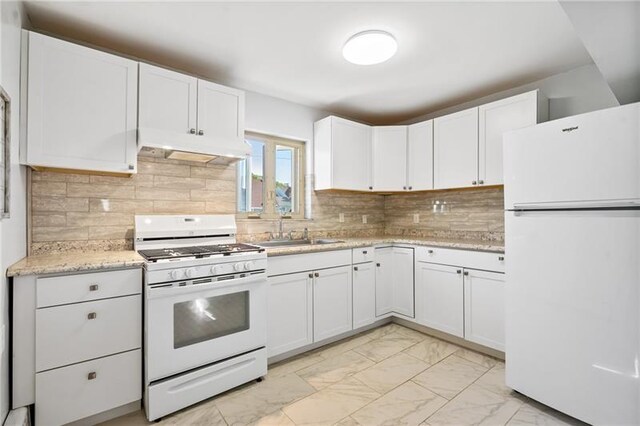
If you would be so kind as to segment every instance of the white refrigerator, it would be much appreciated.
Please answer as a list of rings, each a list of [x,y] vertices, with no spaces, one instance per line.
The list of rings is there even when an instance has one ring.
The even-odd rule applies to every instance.
[[[506,382],[508,386],[536,400],[583,421],[597,425],[640,425],[640,103],[565,118],[508,133],[504,137],[505,204],[505,237],[507,294],[506,307]]]

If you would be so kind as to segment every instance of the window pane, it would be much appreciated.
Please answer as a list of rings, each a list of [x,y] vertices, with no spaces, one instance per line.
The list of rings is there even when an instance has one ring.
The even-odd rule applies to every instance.
[[[294,182],[295,176],[295,149],[290,147],[282,146],[276,146],[276,185],[275,189],[276,197],[276,208],[278,213],[287,213],[295,211],[296,202],[295,198],[296,194],[296,190]]]
[[[264,207],[264,142],[252,139],[245,139],[251,145],[251,155],[249,159],[240,161],[238,165],[238,207],[239,211],[262,212]]]

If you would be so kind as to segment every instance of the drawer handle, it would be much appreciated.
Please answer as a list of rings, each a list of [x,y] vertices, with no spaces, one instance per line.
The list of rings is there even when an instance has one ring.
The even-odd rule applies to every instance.
[[[500,261],[504,261],[505,260],[504,256],[499,256],[498,259]]]
[[[92,372],[88,373],[87,379],[89,380],[93,380],[97,378],[97,376],[96,372]]]
[[[96,319],[97,318],[97,314],[94,312],[92,312],[88,314],[87,317],[90,320]]]
[[[97,291],[99,289],[99,285],[97,284],[93,284],[89,286],[89,290],[92,291]]]
[[[365,256],[368,252],[367,250],[363,250],[362,252]]]
[[[433,254],[434,252],[434,251],[430,249],[426,252],[428,252],[428,254]]]

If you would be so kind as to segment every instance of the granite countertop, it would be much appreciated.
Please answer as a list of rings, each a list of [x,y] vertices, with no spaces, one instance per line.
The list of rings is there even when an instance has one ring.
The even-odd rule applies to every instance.
[[[133,267],[141,267],[144,263],[144,259],[135,251],[131,251],[78,252],[62,253],[28,256],[7,268],[7,277],[31,275],[36,275],[60,273],[85,271],[111,269]]]
[[[449,248],[458,249],[499,253],[504,253],[504,243],[499,241],[480,241],[452,239],[409,237],[403,236],[398,237],[390,236],[385,236],[376,238],[339,238],[340,243],[274,247],[268,247],[266,250],[268,256],[274,256],[327,251],[394,243],[401,244],[424,246]],[[255,244],[259,245],[261,243],[257,242]]]

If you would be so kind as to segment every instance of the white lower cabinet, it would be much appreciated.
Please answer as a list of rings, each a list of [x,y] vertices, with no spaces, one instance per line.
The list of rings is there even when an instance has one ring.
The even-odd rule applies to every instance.
[[[268,279],[269,288],[268,293],[268,319],[267,328],[268,356],[275,356],[306,345],[313,343],[313,282],[312,273],[303,272],[276,276]]]
[[[375,249],[376,269],[375,279],[376,297],[376,316],[382,316],[391,313],[395,313],[410,317],[414,317],[414,273],[413,269],[414,261],[414,249],[402,247],[383,247]]]
[[[313,309],[314,341],[317,342],[337,335],[352,330],[352,284],[351,267],[344,266],[314,272],[313,293]]]
[[[376,319],[376,268],[373,262],[354,264],[352,281],[353,291],[353,328],[356,329],[373,323]]]
[[[505,348],[505,281],[504,274],[493,272],[470,270],[465,270],[464,273],[465,339],[503,352]]]
[[[464,301],[462,268],[459,267],[418,262],[416,266],[416,319],[418,323],[459,337],[464,337]]]

